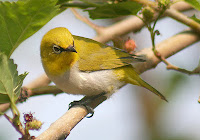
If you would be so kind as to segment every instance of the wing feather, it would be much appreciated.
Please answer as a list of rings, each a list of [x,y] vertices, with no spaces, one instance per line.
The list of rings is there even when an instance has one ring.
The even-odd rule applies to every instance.
[[[122,67],[128,65],[129,65],[134,62],[140,62],[145,61],[145,60],[141,58],[136,56],[137,55],[132,55],[120,49],[102,44],[98,42],[91,39],[81,37],[77,36],[73,36],[75,41],[75,47],[79,55],[79,61],[78,59],[79,67],[80,71],[88,71],[88,72],[101,70],[112,69]],[[81,46],[76,48],[77,45]]]

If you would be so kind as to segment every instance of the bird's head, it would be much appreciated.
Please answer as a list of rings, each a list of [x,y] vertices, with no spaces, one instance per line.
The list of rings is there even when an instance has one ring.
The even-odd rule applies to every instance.
[[[48,74],[57,75],[63,74],[66,71],[70,69],[77,60],[78,59],[78,55],[74,45],[74,39],[72,35],[69,31],[69,30],[63,27],[60,27],[52,29],[46,33],[42,39],[40,49],[41,53],[41,57],[44,69]]]

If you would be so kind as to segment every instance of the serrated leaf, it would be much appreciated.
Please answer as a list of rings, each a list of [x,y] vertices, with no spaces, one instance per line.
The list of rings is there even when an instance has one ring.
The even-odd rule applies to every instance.
[[[20,94],[21,90],[21,89],[23,82],[23,81],[28,74],[26,71],[25,73],[18,76],[19,77],[19,81],[18,81],[17,85],[14,90],[14,94],[15,92],[17,97],[17,100]]]
[[[122,2],[115,4],[105,4],[101,6],[99,6],[92,10],[86,10],[89,12],[90,18],[95,19],[109,18],[113,18],[121,16],[130,15],[135,15],[141,10],[142,6],[142,5],[136,2],[132,2],[128,1],[126,2]]]
[[[194,15],[191,17],[190,18],[199,23],[200,23],[200,19],[199,19]]]
[[[57,14],[60,12],[58,6],[55,6],[57,2],[57,0],[20,0],[16,2],[0,2],[0,51],[5,53],[8,56],[10,56],[20,43],[35,33]]]
[[[200,0],[183,0],[188,3],[193,7],[198,10],[200,10]]]
[[[6,55],[4,54],[0,54],[0,88],[0,103],[11,102],[14,104],[18,98],[23,81],[27,74],[28,73],[21,74],[23,75],[18,75],[17,66],[13,61],[12,59],[8,59]],[[7,96],[8,98],[9,96],[9,102],[8,100]]]

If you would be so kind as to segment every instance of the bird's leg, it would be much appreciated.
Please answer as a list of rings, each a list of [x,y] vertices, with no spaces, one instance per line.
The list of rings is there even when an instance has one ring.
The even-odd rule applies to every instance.
[[[106,97],[103,95],[107,94],[104,92],[103,93],[93,96],[86,96],[80,100],[78,101],[74,101],[69,104],[69,109],[76,105],[81,105],[85,107],[87,109],[88,113],[89,114],[91,115],[85,117],[90,118],[94,115],[94,110],[92,106],[91,108],[91,103],[95,100],[96,100],[101,97],[103,96]]]

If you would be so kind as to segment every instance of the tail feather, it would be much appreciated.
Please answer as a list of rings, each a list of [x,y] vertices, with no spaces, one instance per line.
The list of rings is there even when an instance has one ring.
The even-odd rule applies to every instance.
[[[141,81],[139,82],[141,86],[149,90],[158,96],[162,99],[166,101],[167,103],[168,101],[165,97],[164,95],[163,95],[157,90],[147,83],[141,79]]]
[[[126,82],[131,84],[140,86],[145,88],[149,90],[158,96],[162,99],[166,101],[167,102],[168,102],[166,98],[157,90],[143,80],[141,78],[137,72],[135,71],[133,67],[127,67],[124,69],[126,74],[127,74],[126,76],[126,80],[125,80]]]

